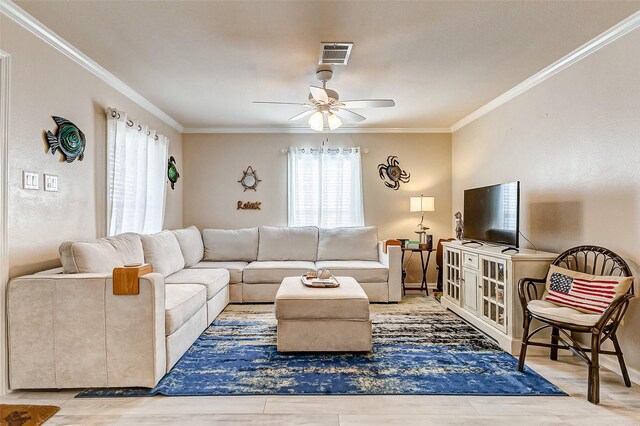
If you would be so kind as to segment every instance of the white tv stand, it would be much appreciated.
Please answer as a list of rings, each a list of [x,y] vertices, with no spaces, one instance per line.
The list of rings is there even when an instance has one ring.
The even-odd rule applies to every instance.
[[[503,251],[504,247],[470,243],[465,245],[458,241],[443,243],[443,296],[441,300],[442,305],[455,313],[497,341],[502,349],[515,355],[519,354],[521,346],[523,315],[517,292],[518,281],[524,277],[542,278],[546,275],[550,263],[558,256],[554,253],[522,249],[517,252],[511,251]]]

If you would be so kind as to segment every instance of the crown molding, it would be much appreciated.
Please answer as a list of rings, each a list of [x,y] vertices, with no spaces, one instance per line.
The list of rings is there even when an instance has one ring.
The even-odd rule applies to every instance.
[[[148,111],[179,132],[183,132],[184,128],[181,124],[113,74],[87,56],[14,3],[10,0],[0,0],[0,13],[2,13],[51,46],[102,80],[110,86],[140,106]]]
[[[341,128],[331,131],[317,132],[307,127],[277,127],[255,128],[220,128],[185,128],[183,134],[236,134],[240,133],[251,134],[258,134],[262,133],[271,134],[297,133],[316,134],[338,134],[336,133],[351,134],[357,133],[364,134],[391,134],[414,133],[451,133],[451,128],[365,128],[367,127],[357,128],[353,127]]]
[[[605,46],[628,33],[640,27],[640,12],[636,12],[596,37],[570,53],[532,76],[460,120],[451,125],[451,131],[454,132],[474,121],[532,88],[561,71],[567,68],[590,55]]]

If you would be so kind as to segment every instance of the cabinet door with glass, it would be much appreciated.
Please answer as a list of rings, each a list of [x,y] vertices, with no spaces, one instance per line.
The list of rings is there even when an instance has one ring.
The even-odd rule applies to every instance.
[[[461,254],[460,250],[444,247],[444,253],[443,251],[444,261],[443,288],[445,297],[452,302],[460,306],[460,289],[461,267]]]
[[[501,331],[506,331],[506,324],[507,314],[505,306],[506,296],[507,268],[506,261],[502,259],[492,258],[480,256],[480,269],[479,314],[482,319]]]

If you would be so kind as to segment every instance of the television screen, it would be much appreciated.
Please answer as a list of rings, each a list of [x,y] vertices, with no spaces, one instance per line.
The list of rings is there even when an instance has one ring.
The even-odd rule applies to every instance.
[[[464,239],[480,241],[505,245],[517,248],[519,231],[519,210],[520,182],[513,182],[465,190],[464,195],[464,226],[463,235]]]

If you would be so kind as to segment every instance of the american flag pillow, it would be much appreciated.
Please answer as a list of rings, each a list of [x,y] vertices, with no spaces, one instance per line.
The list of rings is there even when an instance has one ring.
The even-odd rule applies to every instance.
[[[632,284],[634,278],[630,277],[608,276],[598,276],[581,273],[551,265],[547,279],[544,300],[558,305],[570,307],[583,312],[590,313],[602,314],[617,297],[627,292]]]

